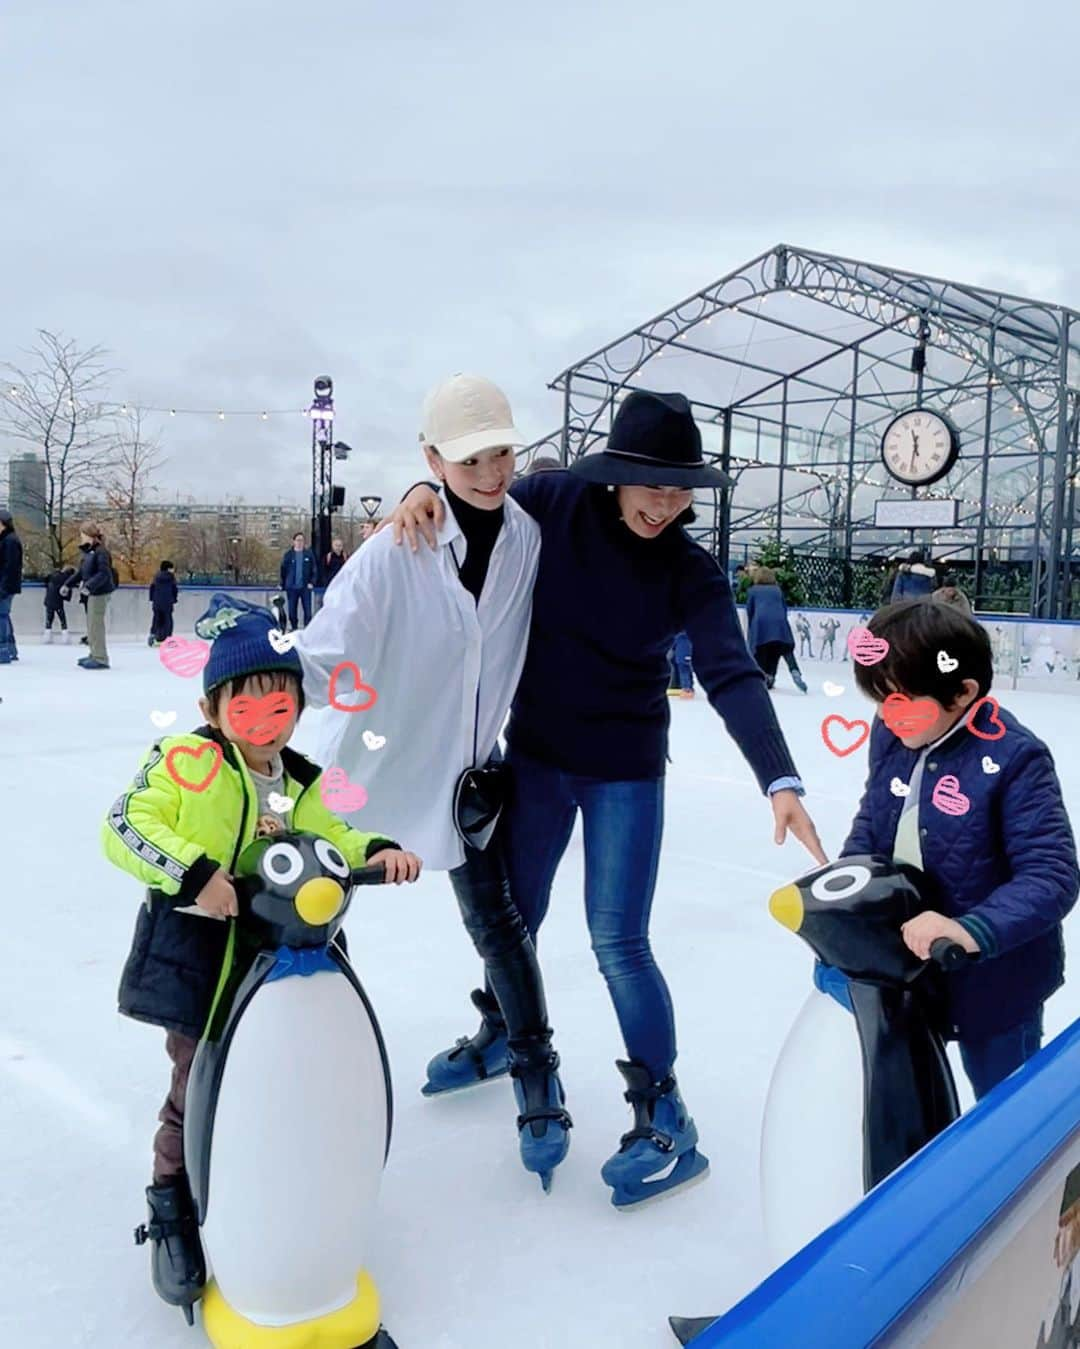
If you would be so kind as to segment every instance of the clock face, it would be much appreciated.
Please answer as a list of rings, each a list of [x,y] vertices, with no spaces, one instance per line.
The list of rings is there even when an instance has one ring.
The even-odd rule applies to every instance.
[[[923,408],[907,410],[892,421],[883,435],[881,452],[885,467],[894,478],[909,485],[923,485],[931,483],[945,475],[954,464],[959,452],[959,443],[955,430],[943,416]]]

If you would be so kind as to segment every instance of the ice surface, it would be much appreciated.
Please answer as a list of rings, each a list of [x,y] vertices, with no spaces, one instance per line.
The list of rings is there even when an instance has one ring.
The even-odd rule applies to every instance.
[[[597,1173],[629,1119],[613,1061],[622,1051],[613,1013],[590,951],[583,916],[580,844],[576,836],[560,873],[540,949],[574,1125],[571,1150],[548,1197],[518,1163],[511,1090],[505,1079],[464,1094],[429,1102],[418,1094],[427,1058],[475,1025],[468,997],[478,969],[444,875],[425,876],[414,888],[358,891],[347,926],[353,957],[382,1022],[395,1074],[397,1127],[382,1193],[381,1241],[370,1260],[389,1326],[402,1349],[543,1349],[598,1345],[646,1349],[669,1345],[666,1315],[718,1313],[751,1288],[770,1269],[757,1195],[761,1112],[775,1056],[809,988],[809,953],[766,914],[768,893],[810,865],[798,844],[773,845],[770,813],[716,715],[700,696],[693,702],[674,701],[666,832],[653,924],[656,952],[674,995],[681,1049],[677,1071],[713,1166],[708,1183],[637,1212],[615,1212]],[[24,646],[20,663],[0,669],[0,856],[4,968],[0,983],[0,1247],[4,1268],[0,1343],[26,1349],[192,1346],[202,1338],[153,1296],[146,1252],[133,1246],[130,1231],[143,1218],[150,1143],[168,1077],[161,1032],[117,1016],[114,995],[141,893],[137,883],[104,862],[98,840],[101,821],[154,736],[150,710],[177,710],[179,729],[197,724],[196,683],[165,673],[152,651],[116,644],[110,673],[77,670],[78,647]],[[867,715],[846,665],[807,662],[810,696],[796,694],[782,671],[775,702],[810,792],[808,802],[830,854],[842,841],[862,783],[866,750],[840,760],[824,749],[818,728],[825,713]],[[1073,703],[1053,694],[1023,692],[1002,700],[1054,748],[1070,808],[1080,807],[1080,756]],[[1080,1014],[1080,983],[1052,1000],[1046,1020],[1051,1036]],[[820,691],[826,676],[848,687],[838,699]],[[296,744],[311,748],[315,727],[302,725]],[[373,800],[367,809],[373,828],[387,828]]]

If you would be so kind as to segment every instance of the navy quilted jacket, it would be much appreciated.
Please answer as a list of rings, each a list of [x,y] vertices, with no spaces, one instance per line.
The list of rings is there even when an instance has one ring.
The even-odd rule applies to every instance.
[[[779,643],[794,648],[794,640],[788,619],[787,608],[781,588],[775,584],[753,584],[747,593],[746,608],[748,627],[747,643],[752,653],[767,643]]]
[[[1064,950],[1061,922],[1076,901],[1080,879],[1074,840],[1049,748],[1004,710],[999,713],[1007,733],[997,741],[981,740],[962,724],[926,759],[919,802],[920,842],[924,867],[939,911],[964,921],[985,953],[979,960],[947,977],[951,1035],[973,1040],[1004,1030],[1027,1018],[1064,980]],[[908,783],[920,751],[910,750],[877,718],[870,739],[869,771],[864,794],[841,855],[879,853],[890,857],[903,801],[890,790],[892,778]],[[971,807],[964,815],[947,815],[932,804],[933,791],[947,774],[956,778]],[[978,730],[993,731],[989,706],[983,705],[975,717]]]

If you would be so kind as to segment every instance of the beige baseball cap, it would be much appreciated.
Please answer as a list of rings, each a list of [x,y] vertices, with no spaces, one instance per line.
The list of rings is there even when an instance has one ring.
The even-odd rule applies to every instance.
[[[422,429],[419,437],[421,444],[437,449],[446,460],[458,463],[484,450],[507,446],[517,447],[525,444],[524,438],[514,425],[510,405],[505,395],[495,384],[483,377],[458,373],[444,380],[427,395],[422,409]]]

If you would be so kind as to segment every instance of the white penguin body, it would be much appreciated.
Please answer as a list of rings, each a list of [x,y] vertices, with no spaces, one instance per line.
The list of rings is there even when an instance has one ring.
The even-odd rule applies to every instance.
[[[262,982],[238,1018],[229,1043],[214,1108],[205,1211],[201,1232],[206,1255],[223,1296],[238,1313],[260,1326],[284,1325],[316,1318],[344,1306],[357,1296],[357,1277],[372,1253],[376,1206],[387,1141],[387,1082],[379,1035],[364,1001],[343,971],[324,969],[309,975],[294,974]]]
[[[761,1142],[761,1191],[766,1238],[777,1263],[786,1260],[863,1198],[863,1067],[855,1018],[831,997],[814,988],[797,1016],[778,1057],[766,1099]]]

